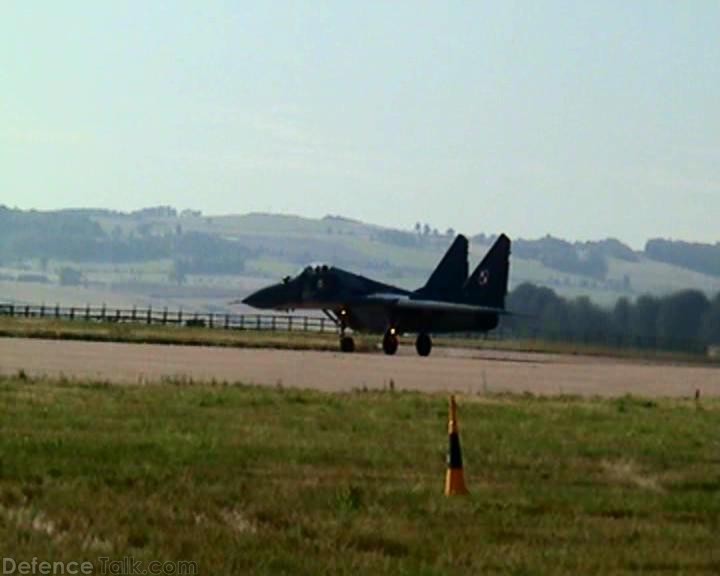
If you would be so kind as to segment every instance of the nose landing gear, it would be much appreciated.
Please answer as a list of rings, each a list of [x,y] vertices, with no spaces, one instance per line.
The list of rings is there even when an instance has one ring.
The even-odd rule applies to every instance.
[[[417,353],[421,356],[425,357],[430,355],[432,348],[432,342],[431,338],[428,334],[424,333],[420,333],[417,337],[415,344]]]
[[[347,353],[351,353],[355,351],[355,346],[354,339],[349,336],[341,336],[340,343],[340,348],[342,352]]]
[[[353,337],[345,335],[348,323],[347,318],[348,314],[346,309],[342,308],[333,315],[326,311],[324,311],[326,315],[338,325],[340,332],[340,350],[344,353],[351,353],[355,351],[355,343]]]

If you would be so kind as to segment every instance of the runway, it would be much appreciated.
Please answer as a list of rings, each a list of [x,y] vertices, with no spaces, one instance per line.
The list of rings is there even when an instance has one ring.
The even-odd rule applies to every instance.
[[[0,338],[0,374],[15,374],[22,370],[33,376],[69,377],[123,384],[147,384],[175,378],[190,378],[196,381],[222,381],[275,386],[309,388],[326,391],[348,391],[361,388],[380,389],[392,386],[397,390],[456,391],[464,393],[503,392],[555,395],[561,394],[614,397],[629,394],[651,397],[691,397],[700,389],[702,396],[720,396],[720,368],[714,367],[564,355],[435,348],[429,358],[419,358],[411,348],[401,348],[397,356],[389,357],[379,354],[345,354],[328,352],[200,347]]]

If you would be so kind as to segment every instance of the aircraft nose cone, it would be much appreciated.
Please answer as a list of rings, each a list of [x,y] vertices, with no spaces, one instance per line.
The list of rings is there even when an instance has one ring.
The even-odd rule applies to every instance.
[[[253,307],[258,308],[263,308],[264,301],[267,299],[264,293],[266,289],[261,289],[249,295],[244,299],[242,301],[243,304]]]
[[[254,293],[241,300],[241,303],[252,307],[255,307],[256,300],[255,295],[257,293]]]
[[[278,284],[261,289],[251,294],[241,301],[248,306],[260,309],[265,309],[282,308],[287,307],[288,296],[286,288],[283,284]]]

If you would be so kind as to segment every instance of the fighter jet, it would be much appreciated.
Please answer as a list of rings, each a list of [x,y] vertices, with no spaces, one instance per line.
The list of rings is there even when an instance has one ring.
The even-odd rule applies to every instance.
[[[505,308],[509,271],[510,239],[503,234],[497,240],[472,274],[468,277],[468,241],[462,234],[457,237],[424,286],[414,292],[380,282],[328,265],[309,265],[294,278],[286,277],[282,282],[262,289],[248,296],[242,302],[255,308],[282,310],[307,309],[320,309],[339,327],[340,347],[343,352],[353,352],[355,348],[353,337],[346,334],[349,327],[352,331],[383,334],[383,351],[390,356],[397,352],[400,334],[417,334],[415,345],[419,356],[428,356],[432,348],[431,334],[459,332],[487,332],[497,327],[500,316],[508,313]]]

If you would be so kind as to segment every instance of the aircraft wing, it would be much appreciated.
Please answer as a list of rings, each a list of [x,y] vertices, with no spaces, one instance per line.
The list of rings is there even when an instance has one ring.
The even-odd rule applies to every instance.
[[[376,294],[367,297],[364,301],[370,303],[374,303],[381,304],[387,307],[394,307],[405,310],[471,313],[471,314],[482,313],[502,315],[513,315],[505,309],[483,306],[478,306],[470,304],[448,302],[431,300],[417,299],[411,299],[407,297],[400,297],[396,294]]]

